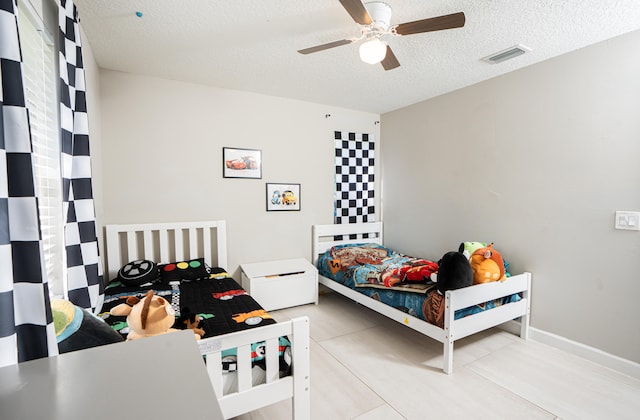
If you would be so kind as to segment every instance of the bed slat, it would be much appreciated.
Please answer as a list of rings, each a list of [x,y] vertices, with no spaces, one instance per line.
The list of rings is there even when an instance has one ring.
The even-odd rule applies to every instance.
[[[266,341],[266,382],[269,383],[276,381],[279,377],[279,340],[274,338],[273,338]]]
[[[226,221],[168,223],[119,225],[107,225],[105,238],[107,253],[107,271],[109,280],[115,278],[119,269],[127,262],[138,259],[146,259],[162,264],[180,260],[204,257],[207,264],[227,269],[226,232]],[[215,247],[211,245],[215,240]]]
[[[520,301],[507,304],[469,316],[459,319],[455,321],[455,327],[453,339],[457,340],[511,320],[515,319],[523,314],[527,305],[527,300],[521,299]]]
[[[205,356],[207,372],[215,392],[218,399],[222,397],[223,387],[223,374],[221,352],[217,351],[219,352],[210,353]]]
[[[452,311],[468,307],[501,297],[508,296],[528,290],[528,282],[529,272],[522,275],[518,275],[507,278],[504,282],[493,282],[477,285],[470,287],[459,289],[455,291],[455,300],[451,307]],[[451,290],[446,293],[452,293]]]
[[[251,365],[251,345],[247,344],[237,348],[237,364],[238,386],[238,392],[243,392],[251,388],[252,384]]]

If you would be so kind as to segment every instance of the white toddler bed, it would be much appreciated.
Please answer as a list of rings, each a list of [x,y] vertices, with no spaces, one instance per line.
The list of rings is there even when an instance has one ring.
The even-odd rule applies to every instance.
[[[295,419],[310,419],[309,340],[309,318],[301,317],[292,320],[198,340],[201,352],[206,361],[206,368],[216,394],[211,398],[218,398],[225,419],[234,417],[292,397],[292,414]],[[204,257],[207,266],[227,268],[226,221],[206,221],[200,222],[113,225],[106,225],[107,274],[109,279],[115,279],[120,268],[128,262],[143,259],[164,263]],[[280,377],[279,366],[279,337],[286,336],[290,342],[292,375]],[[260,368],[252,368],[251,344],[265,341],[265,371],[257,382],[253,371]],[[237,349],[237,365],[231,381],[228,376],[233,373],[223,372],[222,353],[228,349]],[[229,391],[229,382],[234,384]]]
[[[444,329],[439,327],[383,303],[322,275],[319,275],[319,283],[373,310],[413,329],[444,344],[444,356],[443,371],[449,374],[453,372],[453,349],[455,341],[486,329],[520,318],[520,337],[527,340],[529,325],[531,273],[526,272],[518,275],[513,275],[503,282],[494,282],[476,285],[446,292],[445,297],[445,306]],[[383,244],[382,222],[360,224],[316,225],[312,226],[312,257],[314,265],[318,265],[318,257],[336,245],[367,243]],[[518,293],[522,296],[520,300],[458,319],[454,319],[454,312],[458,310]],[[365,239],[349,239],[349,235],[359,235],[356,237]],[[335,236],[343,236],[338,241]]]

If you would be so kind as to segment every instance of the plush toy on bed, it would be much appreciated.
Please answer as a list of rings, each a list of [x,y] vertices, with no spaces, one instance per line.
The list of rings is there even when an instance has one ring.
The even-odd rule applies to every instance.
[[[471,256],[470,261],[471,268],[473,272],[473,283],[478,284],[496,281],[503,281],[506,279],[505,272],[505,266],[504,261],[501,255],[497,250],[493,249],[493,244],[491,243],[484,247],[479,248],[474,251]]]
[[[459,247],[459,252],[463,253],[470,261],[471,256],[476,250],[487,246],[487,244],[482,242],[462,242]]]
[[[197,313],[192,313],[188,307],[182,307],[181,310],[181,314],[176,323],[176,327],[183,329],[191,329],[197,334],[201,337],[205,335],[205,332],[202,325],[202,319]]]
[[[444,328],[444,316],[445,302],[444,295],[446,291],[458,289],[473,285],[473,275],[469,261],[465,255],[460,252],[452,251],[444,254],[442,258],[438,263],[438,269],[436,287],[428,293],[423,305],[423,315],[428,322],[440,327]]]
[[[438,265],[437,288],[440,293],[443,294],[448,290],[453,290],[473,285],[473,274],[468,259],[460,252],[451,251],[444,254]]]
[[[175,323],[175,312],[169,302],[163,298],[154,294],[153,290],[149,290],[145,296],[141,299],[134,296],[127,297],[126,303],[118,305],[111,310],[111,314],[118,316],[127,316],[127,321],[130,331],[127,337],[127,341],[147,337],[155,336],[167,333],[181,331],[170,327]],[[201,339],[200,335],[194,331],[195,339]]]
[[[59,352],[64,353],[123,341],[123,338],[101,318],[94,315],[89,311],[78,306],[69,301],[61,299],[51,299],[50,303],[55,329]]]

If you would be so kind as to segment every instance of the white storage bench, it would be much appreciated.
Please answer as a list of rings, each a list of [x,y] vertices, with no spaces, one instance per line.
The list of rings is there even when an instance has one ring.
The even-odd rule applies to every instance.
[[[318,302],[318,270],[305,258],[293,259],[244,264],[240,265],[243,288],[267,311]]]

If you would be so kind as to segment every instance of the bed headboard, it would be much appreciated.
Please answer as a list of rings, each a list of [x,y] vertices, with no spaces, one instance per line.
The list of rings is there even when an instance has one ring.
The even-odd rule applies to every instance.
[[[358,243],[376,243],[382,245],[383,241],[383,222],[368,222],[370,223],[347,224],[312,225],[312,261],[315,266],[319,256],[335,245],[340,245]],[[357,239],[351,239],[351,235],[357,235]],[[343,239],[335,239],[341,235]],[[368,235],[368,237],[363,239],[363,235]]]
[[[115,278],[119,269],[128,262],[138,259],[147,259],[160,264],[189,259],[204,258],[206,263],[210,266],[227,268],[226,221],[213,221],[139,224],[115,225],[105,225],[106,233],[105,237],[107,256],[107,281]]]

